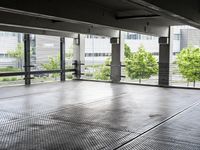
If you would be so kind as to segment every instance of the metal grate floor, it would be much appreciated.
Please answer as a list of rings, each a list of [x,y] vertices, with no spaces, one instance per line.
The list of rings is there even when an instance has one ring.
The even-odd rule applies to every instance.
[[[105,149],[109,150],[114,149],[123,149],[127,150],[136,149],[150,149],[173,150],[200,149],[200,134],[199,130],[200,126],[200,120],[198,116],[200,115],[200,96],[199,91],[195,90],[167,89],[163,88],[149,87],[103,83],[74,81],[70,81],[65,83],[54,83],[35,85],[28,87],[12,87],[0,88],[1,95],[0,96],[0,150],[31,150],[35,149],[40,150],[62,150],[70,149],[74,150],[91,149]]]
[[[200,129],[199,131],[200,123],[200,116],[199,118],[200,110],[200,105],[196,105],[191,109],[170,120],[164,124],[156,128],[134,140],[133,140],[124,146],[119,149],[122,150],[133,150],[131,149],[139,150],[150,149],[155,150],[159,149],[160,150],[200,150],[200,140],[199,142],[200,136]]]
[[[41,150],[46,149],[50,150],[57,149],[106,149],[109,147],[118,145],[122,142],[128,137],[134,137],[135,134],[131,133],[125,132],[109,129],[82,124],[76,124],[68,122],[45,120],[38,118],[32,119],[27,119],[23,121],[17,122],[7,125],[1,126],[0,131],[1,131],[0,136],[0,145],[1,149],[9,149],[18,150],[27,149],[25,150],[34,149]]]

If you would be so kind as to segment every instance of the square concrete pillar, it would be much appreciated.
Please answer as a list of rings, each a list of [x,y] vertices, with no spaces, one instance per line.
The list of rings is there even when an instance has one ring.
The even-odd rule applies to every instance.
[[[125,32],[124,31],[120,31],[120,42],[119,40],[120,44],[120,54],[121,60],[120,60],[122,64],[122,60],[123,62],[125,55],[124,57],[124,53],[125,49],[124,50],[125,46]]]
[[[174,38],[174,31],[173,27],[169,27],[169,45],[170,57],[169,55],[170,59],[169,57],[170,62],[169,67],[170,65],[169,70],[169,85],[171,85],[172,81],[172,75],[173,77],[172,73],[173,65],[172,67],[173,63],[173,52]]]
[[[167,86],[169,85],[169,81],[170,67],[170,53],[169,38],[165,37],[160,37],[159,40],[159,85],[163,86]]]
[[[119,40],[119,38],[111,38],[112,50],[112,54],[111,69],[111,78],[112,82],[117,83],[115,82],[120,82],[121,78],[121,60],[120,62],[121,58],[121,51],[120,53],[121,48]]]

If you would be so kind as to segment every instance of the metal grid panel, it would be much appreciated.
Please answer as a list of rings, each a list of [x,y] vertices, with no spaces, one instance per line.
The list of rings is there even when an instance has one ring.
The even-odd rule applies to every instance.
[[[115,146],[122,143],[127,135],[130,139],[130,133],[109,129],[82,124],[76,124],[68,122],[57,121],[51,120],[45,120],[38,118],[34,118],[32,119],[27,119],[23,121],[13,123],[5,126],[1,126],[0,143],[0,149],[13,149],[17,150],[28,149],[38,149],[36,150],[45,149],[49,150],[54,149],[107,149],[108,147]]]
[[[199,150],[200,148],[200,144],[190,143],[182,141],[169,139],[158,139],[150,138],[144,137],[146,138],[139,138],[127,145],[119,149],[120,150]]]
[[[22,115],[17,114],[8,112],[5,112],[0,110],[0,125],[1,125],[13,122],[19,120],[20,120],[25,117]]]
[[[200,148],[200,141],[199,143],[200,135],[200,130],[199,132],[200,124],[200,118],[199,116],[200,112],[200,108],[199,110],[200,105],[195,105],[197,106],[192,107],[192,109],[188,110],[165,123],[157,128],[138,138],[129,143],[121,148],[121,150],[130,150],[135,149],[137,150],[142,149],[140,150],[146,149],[150,149],[154,150],[158,149],[165,150],[199,150]]]
[[[147,130],[151,127],[159,123],[168,116],[173,114],[198,101],[199,97],[198,91],[188,91],[184,90],[184,93],[179,94],[182,90],[155,88],[141,88],[133,90],[135,87],[116,85],[108,86],[100,84],[100,86],[92,89],[98,91],[104,87],[107,92],[104,96],[102,92],[96,93],[96,99],[94,93],[90,95],[92,83],[86,84],[85,87],[83,82],[73,82],[73,84],[58,84],[59,88],[53,84],[36,86],[30,87],[37,93],[12,97],[2,98],[0,102],[0,149],[70,149],[114,149],[139,135],[132,131],[139,131],[143,132]],[[154,148],[161,149],[155,144],[163,145],[163,149],[166,147],[182,149],[182,145],[198,147],[200,137],[198,132],[200,127],[199,125],[200,121],[198,117],[199,111],[199,107],[195,107],[194,112],[179,115],[166,123],[145,135],[134,140],[127,146],[122,148],[133,149],[138,148],[143,149]],[[49,93],[45,91],[41,92],[44,87],[51,89]],[[66,92],[72,88],[77,92]],[[184,135],[190,128],[190,132]],[[80,93],[84,89],[84,93]],[[190,139],[189,143],[186,139]],[[124,92],[131,90],[131,92]],[[176,146],[173,145],[174,141]],[[142,130],[137,130],[139,128]]]
[[[104,127],[117,129],[122,131],[142,133],[151,128],[155,126],[169,117],[183,109],[187,105],[185,104],[191,105],[192,102],[197,101],[194,99],[189,102],[183,100],[183,102],[178,104],[177,100],[173,102],[174,106],[163,101],[167,101],[165,98],[161,99],[154,97],[154,99],[150,101],[144,103],[144,100],[138,99],[132,100],[132,95],[124,95],[120,97],[115,97],[115,99],[110,99],[106,101],[100,101],[88,104],[70,107],[65,109],[59,110],[56,112],[49,113],[44,116],[50,119],[60,120],[78,123],[83,123],[95,125]],[[159,101],[160,105],[157,104]]]
[[[19,97],[15,97],[7,99],[4,99],[6,100],[0,102],[0,111],[10,112],[16,114],[24,115],[28,116],[33,115],[37,115],[42,113],[46,113],[56,109],[56,107],[54,107],[46,103],[42,100],[45,96],[45,94],[41,94],[43,95],[27,95]]]

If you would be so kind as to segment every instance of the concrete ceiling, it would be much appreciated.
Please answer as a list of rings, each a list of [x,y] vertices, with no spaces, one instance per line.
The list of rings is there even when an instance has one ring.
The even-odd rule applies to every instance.
[[[94,34],[108,36],[118,36],[118,30],[123,30],[132,31],[159,36],[168,36],[169,26],[174,25],[188,24],[200,28],[199,1],[195,0],[190,1],[188,0],[127,0],[67,0],[63,1],[49,0],[35,0],[31,1],[25,0],[0,0],[0,29],[5,30],[15,30],[23,32],[35,32],[38,30],[44,31],[41,33],[60,33],[68,35],[67,31],[89,34]]]

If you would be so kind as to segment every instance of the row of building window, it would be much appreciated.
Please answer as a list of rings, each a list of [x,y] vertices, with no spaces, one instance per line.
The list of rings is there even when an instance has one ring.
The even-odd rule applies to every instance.
[[[106,39],[106,37],[102,36],[89,35],[86,35],[86,38],[89,39]]]
[[[106,57],[111,56],[111,53],[85,53],[85,57]],[[158,56],[159,54],[159,52],[153,52],[150,54]]]
[[[139,40],[156,40],[157,38],[157,37],[146,35],[144,35],[136,33],[127,33],[125,37],[126,39]]]
[[[18,36],[18,33],[10,32],[0,32],[0,36],[3,37],[9,37],[14,36]]]
[[[180,34],[174,34],[173,39],[176,40],[180,40]]]
[[[0,58],[7,58],[8,56],[8,54],[4,54],[0,53]]]
[[[126,39],[139,40],[157,40],[157,37],[145,35],[140,34],[136,33],[127,33],[125,37]],[[174,34],[174,40],[180,40],[180,34]]]
[[[128,31],[125,37],[126,39],[141,40],[152,40],[157,39],[157,37],[146,35],[144,35],[136,33],[128,33]],[[5,36],[3,37],[8,36],[6,37],[11,36],[19,36],[19,33],[9,32],[0,32],[0,36]],[[105,39],[105,37],[101,37],[92,35],[87,35],[86,38],[93,38],[97,39],[98,38]],[[174,40],[180,40],[180,34],[174,34]],[[35,35],[31,34],[31,39],[33,40],[35,39]]]
[[[85,53],[85,57],[104,57],[111,56],[111,53]]]

